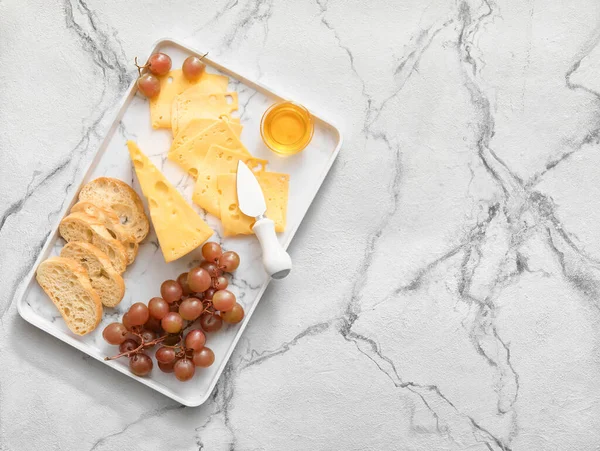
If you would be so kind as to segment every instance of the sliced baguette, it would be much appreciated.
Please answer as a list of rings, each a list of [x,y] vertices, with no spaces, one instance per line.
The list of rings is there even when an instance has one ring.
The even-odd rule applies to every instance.
[[[89,202],[78,202],[71,208],[71,212],[82,212],[95,219],[104,225],[112,237],[120,241],[127,251],[127,265],[132,264],[137,254],[139,246],[134,236],[127,232],[121,224],[117,215],[113,212],[97,206]]]
[[[98,295],[92,287],[85,268],[75,261],[67,258],[59,257],[52,257],[40,264],[36,272],[36,280],[58,309],[70,330],[75,334],[84,335],[95,329],[102,319],[102,304]]]
[[[92,286],[99,296],[103,305],[107,307],[113,307],[120,303],[125,293],[125,284],[122,277],[115,271],[107,255],[91,244],[79,241],[71,241],[65,245],[61,252],[60,257],[69,258],[78,262],[86,269]]]
[[[108,256],[114,269],[121,275],[125,270],[127,259],[127,253],[125,248],[120,241],[114,239],[103,225],[95,219],[81,212],[76,212],[70,214],[63,219],[59,226],[59,233],[67,242],[74,241],[83,241],[94,245]]]
[[[149,230],[149,222],[144,211],[143,203],[137,193],[127,184],[117,179],[102,177],[91,181],[82,188],[79,195],[79,200],[83,202],[90,202],[98,206],[109,210],[115,213],[119,218],[122,226],[134,237],[137,243],[141,242],[147,235]]]

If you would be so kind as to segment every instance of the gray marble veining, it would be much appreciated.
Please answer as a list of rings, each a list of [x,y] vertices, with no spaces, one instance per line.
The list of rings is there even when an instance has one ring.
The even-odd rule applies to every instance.
[[[110,450],[114,449],[249,450],[312,449],[381,450],[596,450],[600,443],[599,333],[600,319],[600,187],[598,183],[600,82],[600,5],[597,1],[415,1],[360,0],[172,2],[110,2],[67,0],[63,3],[0,1],[0,87],[0,168],[0,269],[5,288],[0,296],[0,361],[0,450]],[[290,248],[296,269],[289,279],[268,289],[209,402],[197,409],[185,408],[120,375],[21,321],[12,303],[62,207],[102,139],[124,90],[135,74],[132,57],[144,54],[155,40],[167,34],[205,49],[229,66],[323,109],[340,123],[347,137],[343,150]]]

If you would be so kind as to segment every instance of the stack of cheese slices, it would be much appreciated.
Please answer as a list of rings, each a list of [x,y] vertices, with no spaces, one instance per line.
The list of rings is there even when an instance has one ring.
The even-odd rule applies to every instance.
[[[61,221],[58,232],[67,242],[58,257],[53,257],[41,263],[36,272],[37,281],[57,307],[70,330],[76,334],[83,335],[96,328],[102,317],[102,305],[113,308],[122,300],[125,290],[125,285],[121,275],[136,258],[139,243],[145,238],[149,230],[149,223],[139,196],[130,186],[120,180],[102,177],[87,183],[81,190],[78,201],[72,208],[70,214]]]
[[[239,160],[245,162],[255,173],[264,193],[267,207],[266,215],[275,222],[277,232],[285,231],[289,183],[289,175],[266,171],[268,161],[253,157],[240,140],[242,128],[238,119],[230,116],[238,107],[237,93],[228,91],[229,77],[205,72],[196,82],[187,80],[181,70],[174,70],[159,78],[161,83],[160,93],[149,101],[152,127],[172,129],[174,138],[167,157],[196,180],[192,200],[207,212],[221,219],[225,236],[252,233],[253,218],[247,217],[238,208],[236,188],[236,173]],[[183,200],[177,191],[139,149],[135,143],[129,141],[128,146],[144,195],[148,198],[151,215],[166,262],[185,255],[211,236],[213,232],[192,209],[182,205]],[[179,205],[172,221],[165,225],[163,212],[172,201]],[[182,215],[195,225],[186,226],[177,220]]]

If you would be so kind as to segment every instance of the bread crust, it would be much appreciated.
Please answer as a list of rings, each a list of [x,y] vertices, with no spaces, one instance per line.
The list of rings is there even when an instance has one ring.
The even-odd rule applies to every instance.
[[[36,280],[58,309],[70,330],[77,335],[84,335],[95,329],[102,319],[102,304],[98,295],[92,287],[86,269],[77,262],[71,259],[60,257],[51,257],[39,265],[36,272]]]
[[[60,257],[69,258],[78,262],[86,269],[92,286],[99,296],[103,305],[107,307],[114,307],[120,303],[125,293],[125,284],[123,278],[114,269],[107,255],[93,245],[85,242],[77,241],[71,241],[65,245],[61,251]]]
[[[98,206],[109,210],[113,212],[119,217],[121,224],[134,238],[137,243],[141,242],[148,234],[150,225],[140,198],[133,188],[123,181],[114,178],[104,177],[100,177],[89,182],[82,188],[79,194],[79,200],[90,202]]]

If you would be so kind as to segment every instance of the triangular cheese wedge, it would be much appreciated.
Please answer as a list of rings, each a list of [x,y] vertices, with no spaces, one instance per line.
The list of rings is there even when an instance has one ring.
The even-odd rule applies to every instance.
[[[213,231],[192,208],[178,191],[140,150],[135,142],[129,140],[127,144],[134,167],[144,195],[147,198],[152,221],[164,258],[167,263],[175,260],[187,254],[202,244],[212,236]]]
[[[220,215],[224,230],[225,236],[244,234],[253,234],[252,226],[254,225],[255,218],[244,215],[239,208],[237,199],[236,174],[220,174],[218,178],[218,187],[220,211]],[[286,221],[289,185],[289,174],[262,171],[255,174],[263,192],[267,208],[265,215],[275,223],[275,232],[284,232],[286,225]]]
[[[185,143],[174,149],[168,154],[168,158],[179,165],[195,179],[197,178],[198,172],[210,147],[216,145],[227,149],[234,150],[247,155],[250,157],[251,155],[238,138],[231,128],[226,120],[219,120]]]
[[[160,93],[155,97],[150,100],[151,123],[153,128],[171,128],[171,110],[173,102],[176,96],[193,86],[202,86],[202,91],[207,93],[222,92],[226,92],[228,84],[228,77],[221,75],[205,73],[197,80],[192,82],[187,79],[183,74],[182,70],[179,69],[171,71],[164,76],[158,77],[161,85]]]
[[[198,135],[212,125],[219,121],[219,119],[203,117],[204,118],[196,118],[192,120],[184,127],[175,134],[174,131],[174,138],[169,153],[170,153]],[[230,118],[228,124],[231,129],[238,138],[240,138],[243,127],[240,123],[240,118]]]
[[[236,174],[238,163],[240,160],[247,164],[250,169],[257,170],[264,170],[268,161],[256,158],[241,152],[232,150],[215,145],[211,145],[198,172],[198,177],[195,185],[192,199],[198,205],[216,217],[220,217],[219,196],[217,184],[217,175],[231,173]]]

